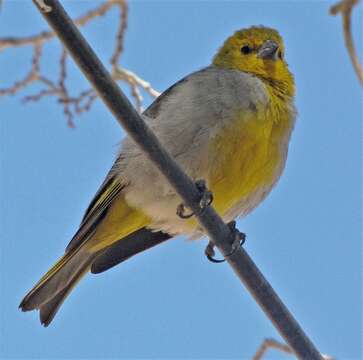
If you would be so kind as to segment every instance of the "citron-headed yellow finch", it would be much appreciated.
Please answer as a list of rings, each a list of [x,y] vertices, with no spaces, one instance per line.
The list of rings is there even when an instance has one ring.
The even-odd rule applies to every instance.
[[[165,91],[142,115],[161,142],[192,179],[204,179],[214,195],[214,207],[227,223],[239,216],[245,216],[265,198],[279,178],[285,165],[290,137],[295,122],[294,93],[294,82],[284,57],[284,47],[281,37],[275,30],[263,27],[252,27],[237,32],[227,40],[215,56],[211,65],[184,78]],[[193,238],[203,235],[195,219],[182,219],[176,213],[176,209],[181,200],[169,184],[142,152],[130,139],[126,138],[123,142],[119,156],[86,212],[79,229],[69,244],[64,255],[41,279],[19,305],[23,311],[39,309],[41,322],[46,326],[50,323],[62,302],[86,272],[99,273],[142,251],[162,242],[178,234],[184,234]]]

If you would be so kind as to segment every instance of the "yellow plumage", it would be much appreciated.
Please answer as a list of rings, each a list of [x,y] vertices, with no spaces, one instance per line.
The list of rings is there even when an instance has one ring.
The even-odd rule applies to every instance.
[[[150,219],[141,211],[129,206],[125,200],[123,195],[121,193],[113,202],[110,207],[108,216],[105,219],[98,227],[91,241],[87,245],[87,249],[91,252],[96,252],[112,244],[121,238],[123,238],[150,223]]]
[[[294,89],[293,78],[284,59],[284,48],[281,37],[275,30],[262,27],[251,27],[237,32],[227,40],[214,58],[212,65],[186,77],[163,93],[143,114],[163,145],[194,180],[204,179],[214,195],[213,206],[226,222],[240,216],[245,216],[265,198],[279,178],[284,168],[290,136],[295,120],[295,111],[293,103]],[[26,296],[20,305],[23,310],[39,309],[42,324],[48,325],[63,301],[83,275],[90,271],[101,272],[144,250],[181,233],[194,237],[202,235],[195,219],[183,220],[176,215],[176,207],[182,201],[141,151],[127,138],[123,143],[120,154],[109,174],[86,212],[79,229],[67,247],[65,255],[49,270]]]
[[[276,180],[276,172],[283,164],[285,160],[280,148],[282,139],[289,137],[293,124],[288,111],[282,111],[274,116],[266,116],[265,111],[261,109],[249,114],[243,113],[240,119],[236,120],[234,126],[222,131],[211,144],[211,152],[218,151],[224,154],[220,162],[214,165],[211,172],[209,187],[215,195],[213,205],[219,213],[223,214],[239,200],[252,194],[262,187],[270,188]],[[223,174],[229,173],[228,178]]]

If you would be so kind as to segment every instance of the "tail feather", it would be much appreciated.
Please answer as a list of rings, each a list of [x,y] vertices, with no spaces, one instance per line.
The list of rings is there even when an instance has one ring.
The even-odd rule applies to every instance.
[[[89,269],[90,266],[87,264],[73,279],[65,288],[47,302],[43,304],[39,307],[40,315],[40,320],[41,324],[47,327],[51,322],[66,298],[73,289]]]
[[[163,242],[171,238],[172,236],[166,233],[160,231],[158,232],[153,232],[145,228],[142,228],[119,240],[101,252],[97,256],[93,262],[91,268],[91,273],[97,274],[105,271],[113,267],[135,255]]]
[[[71,248],[39,281],[29,293],[24,298],[18,307],[23,311],[40,310],[40,322],[45,326],[49,325],[66,298],[81,279],[88,271],[95,273],[103,272],[136,254],[148,249],[169,239],[171,235],[161,232],[155,232],[142,228],[115,243],[104,250],[91,253],[85,242],[75,248]]]
[[[78,280],[85,274],[85,270],[89,268],[94,256],[93,254],[88,253],[86,249],[81,247],[64,255],[41,279],[27,295],[23,299],[19,307],[24,311],[28,311],[41,308],[41,306],[53,301],[56,302],[56,298],[63,299],[70,291]],[[61,303],[57,306],[59,307]]]

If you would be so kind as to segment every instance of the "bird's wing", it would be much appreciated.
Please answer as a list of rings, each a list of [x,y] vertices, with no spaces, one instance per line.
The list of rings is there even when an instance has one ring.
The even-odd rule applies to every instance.
[[[193,73],[181,79],[172,85],[168,88],[153,101],[151,105],[142,113],[147,117],[146,120],[151,119],[152,119],[158,116],[160,109],[161,105],[167,98],[171,96],[176,89],[187,81],[188,81],[189,78],[193,76]]]
[[[84,216],[79,229],[66,248],[66,252],[70,251],[84,242],[93,234],[98,226],[106,216],[109,208],[113,201],[127,185],[127,182],[122,182],[118,173],[120,168],[118,166],[125,158],[126,154],[121,153],[98,191],[87,209]],[[192,74],[175,83],[161,94],[144,112],[145,120],[152,122],[155,117],[157,117],[161,109],[161,105],[170,97],[173,96],[175,90],[190,79],[194,75]],[[121,247],[116,244],[111,246],[107,254],[108,259],[112,259],[114,256],[112,249],[119,254],[120,248]],[[141,238],[146,239],[146,237],[155,238],[149,230],[147,236],[142,232]],[[129,236],[138,234],[134,238],[141,239],[137,231]],[[158,240],[161,241],[167,235],[163,234]],[[124,257],[121,253],[119,262],[123,261]],[[133,253],[140,252],[144,245],[140,244],[140,250]],[[126,242],[131,244],[131,240]],[[112,262],[115,260],[109,260]]]
[[[103,272],[136,254],[171,238],[169,234],[162,232],[153,232],[145,228],[142,228],[121,239],[105,249],[94,261],[91,271],[95,273]],[[66,249],[67,252],[77,246],[90,236],[101,221],[105,218],[108,209],[114,199],[127,185],[120,183],[119,178],[115,176],[115,169],[118,163],[123,157],[122,152],[108,175],[88,207],[82,221],[79,229],[70,242]],[[175,83],[161,94],[143,113],[146,117],[146,120],[151,120],[157,116],[163,101],[170,96],[177,87],[186,81],[188,76]]]
[[[106,177],[106,178],[89,205],[85,213],[78,231],[76,233],[66,248],[66,253],[78,246],[91,236],[96,228],[105,217],[108,209],[112,202],[116,197],[127,185],[120,182],[119,176],[116,176],[116,170],[118,162],[125,156],[121,153]],[[170,87],[159,96],[145,111],[146,120],[149,120],[155,117],[159,111],[161,103],[172,93],[173,89],[185,81],[185,77]],[[104,257],[104,262],[106,257],[106,256],[111,259],[115,256],[111,251],[115,248],[115,252],[119,253],[119,247],[116,243]]]
[[[119,177],[115,173],[115,168],[120,156],[119,157],[108,174],[105,180],[97,192],[87,209],[78,230],[66,248],[66,252],[68,252],[81,244],[93,234],[96,228],[105,217],[112,202],[117,196],[127,185],[127,184],[121,182]]]

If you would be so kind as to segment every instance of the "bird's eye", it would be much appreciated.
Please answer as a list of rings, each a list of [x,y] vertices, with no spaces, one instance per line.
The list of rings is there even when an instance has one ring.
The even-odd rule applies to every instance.
[[[251,48],[247,45],[243,46],[241,49],[241,53],[247,55],[245,54],[249,54],[251,52]]]

